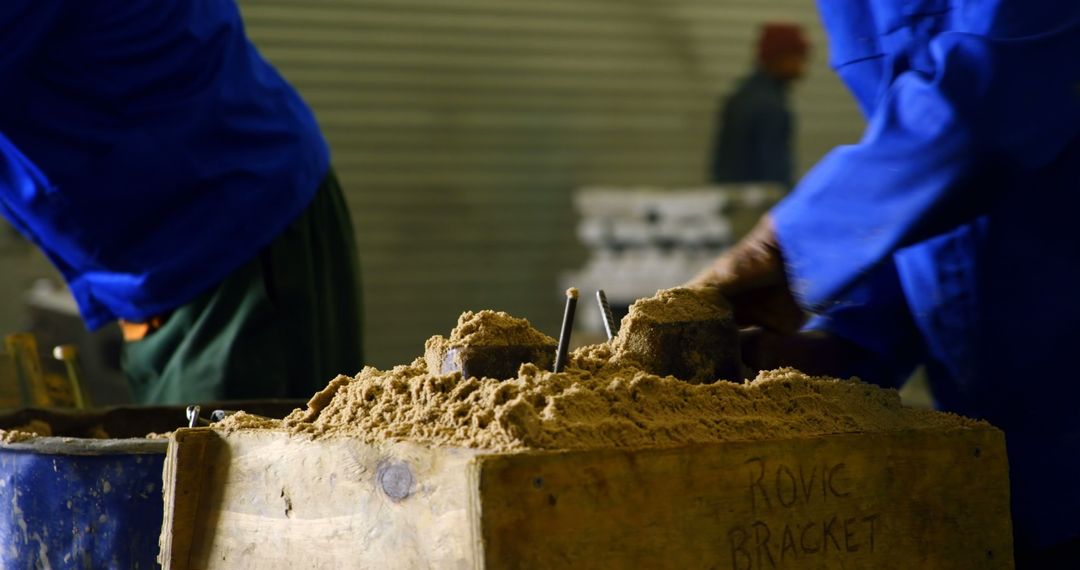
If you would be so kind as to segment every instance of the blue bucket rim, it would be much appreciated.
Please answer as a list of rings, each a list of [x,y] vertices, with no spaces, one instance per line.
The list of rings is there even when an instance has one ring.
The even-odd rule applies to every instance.
[[[111,455],[134,454],[165,454],[168,447],[168,439],[131,438],[125,439],[99,439],[64,437],[35,437],[23,441],[8,443],[0,443],[0,451],[17,451],[56,455]]]

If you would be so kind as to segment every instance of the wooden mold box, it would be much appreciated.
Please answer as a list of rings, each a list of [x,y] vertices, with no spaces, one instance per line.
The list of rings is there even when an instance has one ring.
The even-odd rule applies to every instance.
[[[161,561],[166,569],[369,568],[446,568],[819,569],[963,569],[1013,568],[1007,470],[1003,433],[987,427],[820,436],[786,440],[720,443],[664,449],[495,453],[461,448],[430,448],[409,444],[373,446],[349,438],[304,439],[273,431],[239,431],[226,435],[204,428],[178,430],[171,441],[165,472],[165,508]]]

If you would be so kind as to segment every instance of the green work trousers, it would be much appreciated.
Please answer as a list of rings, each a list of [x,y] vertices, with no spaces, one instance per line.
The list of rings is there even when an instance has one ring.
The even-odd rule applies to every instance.
[[[358,256],[350,216],[336,178],[331,170],[306,211],[256,257],[237,269],[216,287],[168,314],[161,326],[140,340],[124,342],[122,364],[138,404],[181,404],[232,399],[308,398],[338,374],[355,375],[362,366],[362,314]]]

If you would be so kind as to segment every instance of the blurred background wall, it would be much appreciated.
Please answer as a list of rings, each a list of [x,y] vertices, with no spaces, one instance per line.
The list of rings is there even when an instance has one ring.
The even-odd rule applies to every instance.
[[[412,360],[428,336],[449,331],[462,310],[492,308],[528,318],[548,333],[556,336],[563,297],[557,283],[560,272],[582,264],[584,253],[576,241],[572,192],[584,185],[692,187],[704,183],[718,101],[750,67],[759,23],[783,20],[804,24],[814,45],[808,77],[793,92],[800,172],[834,146],[857,140],[863,122],[852,100],[826,65],[827,49],[813,1],[794,0],[240,0],[251,38],[312,105],[328,138],[356,225],[364,274],[368,363],[383,367]],[[18,327],[17,298],[35,276],[49,273],[45,263],[21,247],[0,247],[0,285],[0,331]]]

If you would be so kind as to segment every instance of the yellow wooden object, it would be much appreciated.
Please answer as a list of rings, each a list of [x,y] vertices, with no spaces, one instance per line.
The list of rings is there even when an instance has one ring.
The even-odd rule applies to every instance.
[[[990,427],[839,435],[788,440],[725,443],[659,450],[493,453],[455,448],[431,449],[406,443],[379,447],[348,439],[307,440],[279,432],[236,432],[225,435],[203,428],[175,432],[165,473],[166,514],[162,538],[164,568],[627,568],[810,569],[1013,568],[1007,470],[1003,433]]]
[[[34,406],[47,407],[53,405],[53,399],[50,395],[49,388],[43,371],[35,337],[29,333],[16,333],[4,336],[4,345],[7,352],[13,358],[20,391],[22,395],[22,405],[27,406]]]
[[[22,407],[25,405],[20,384],[20,376],[14,356],[4,350],[0,350],[0,409],[12,409]]]

